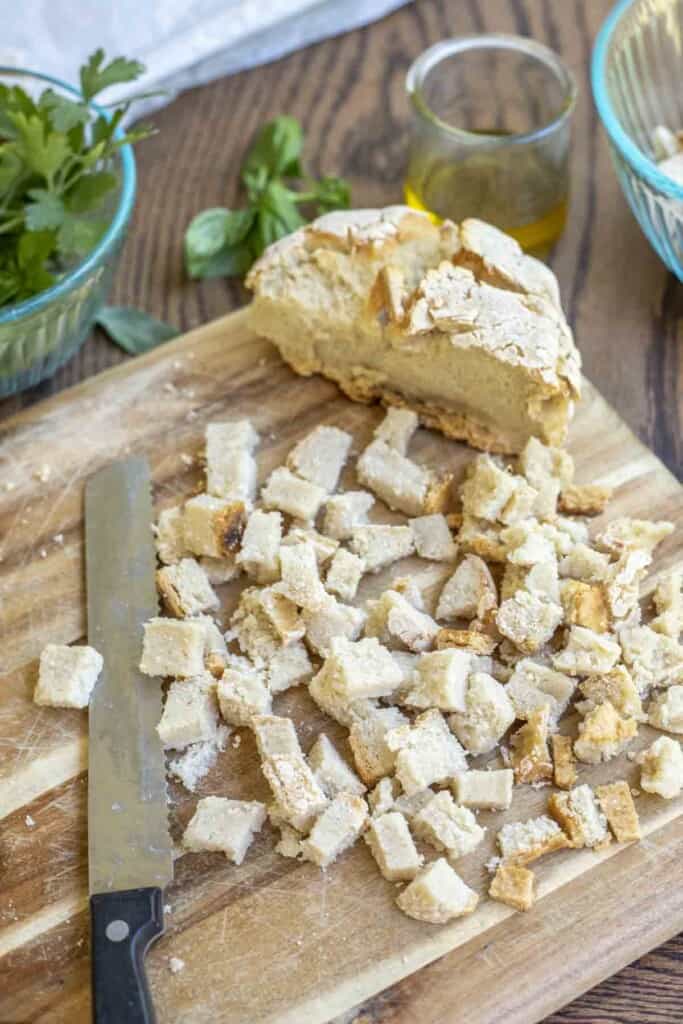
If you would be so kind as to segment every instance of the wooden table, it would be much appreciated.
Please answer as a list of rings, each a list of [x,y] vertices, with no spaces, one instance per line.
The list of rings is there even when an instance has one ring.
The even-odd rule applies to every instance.
[[[552,258],[588,375],[641,438],[680,476],[683,463],[679,345],[683,330],[683,288],[654,255],[626,206],[612,169],[604,136],[591,102],[588,72],[591,43],[612,2],[605,0],[419,0],[373,26],[309,48],[269,66],[241,74],[185,94],[153,119],[160,133],[138,149],[139,189],[136,211],[111,301],[144,309],[186,330],[240,305],[247,297],[239,284],[223,281],[191,283],[183,275],[181,250],[184,228],[194,213],[208,206],[234,204],[237,198],[237,172],[246,143],[262,122],[280,112],[292,113],[304,123],[310,169],[344,174],[352,182],[354,206],[373,206],[399,201],[409,116],[403,86],[406,67],[424,47],[445,36],[484,31],[502,31],[534,36],[561,53],[578,78],[581,94],[575,117],[572,157],[573,192],[569,224]],[[546,1024],[577,1022],[680,1022],[683,1004],[683,936],[677,937],[549,1018]],[[464,1019],[455,1008],[446,1016],[434,1016],[435,1005],[448,1005],[449,970],[447,956],[356,1009],[342,1024],[409,1024]],[[25,394],[0,402],[0,416],[6,416],[128,357],[99,334],[53,379]]]

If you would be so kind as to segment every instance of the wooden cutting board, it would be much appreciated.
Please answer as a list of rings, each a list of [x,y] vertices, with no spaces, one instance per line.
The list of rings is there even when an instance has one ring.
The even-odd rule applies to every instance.
[[[86,784],[87,715],[38,707],[30,703],[39,652],[48,641],[75,642],[84,636],[82,495],[84,479],[105,462],[133,451],[150,457],[158,507],[174,503],[202,484],[199,456],[206,421],[249,415],[263,436],[259,460],[262,479],[281,460],[292,443],[320,421],[350,429],[361,449],[382,412],[350,403],[328,381],[295,377],[272,348],[249,331],[242,311],[213,323],[41,404],[0,427],[0,744],[0,1022],[89,1021]],[[683,927],[683,800],[667,802],[641,794],[637,800],[646,838],[637,846],[558,854],[538,864],[540,902],[525,916],[485,899],[473,917],[439,928],[411,921],[394,908],[395,887],[382,879],[362,842],[326,872],[275,855],[272,831],[266,826],[239,869],[219,855],[186,855],[177,861],[175,880],[167,893],[167,933],[148,958],[160,1023],[311,1024],[331,1020],[388,1021],[397,1007],[379,1000],[359,1017],[352,1008],[398,979],[443,956],[415,982],[429,992],[423,1024],[439,1021],[520,1024],[537,1020]],[[673,476],[635,437],[589,384],[570,435],[579,481],[612,484],[617,491],[609,513],[676,520],[680,529],[659,548],[650,580],[683,560],[683,492]],[[249,733],[241,729],[199,791],[250,799],[269,799]],[[518,789],[508,815],[481,814],[488,841],[459,865],[466,880],[484,894],[496,828],[505,820],[526,818],[544,810],[548,790]],[[348,753],[343,730],[320,715],[302,687],[278,698],[275,706],[294,717],[305,750],[322,727]],[[460,472],[473,453],[428,431],[419,431],[410,450],[416,460]],[[445,570],[414,561],[363,583],[365,598],[408,567],[432,596]],[[625,777],[635,786],[638,771],[625,756],[599,769],[581,768],[581,782]],[[175,785],[171,787],[171,820],[175,838],[191,815],[197,798]],[[222,590],[224,618],[235,603],[235,585]],[[185,968],[175,975],[169,968],[169,956],[183,959]],[[634,750],[651,741],[653,732],[643,728]],[[343,483],[354,482],[350,467]]]

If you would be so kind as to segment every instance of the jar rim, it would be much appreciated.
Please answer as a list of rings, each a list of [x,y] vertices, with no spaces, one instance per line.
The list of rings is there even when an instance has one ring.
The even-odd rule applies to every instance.
[[[527,37],[503,33],[486,33],[460,36],[440,41],[425,50],[411,65],[406,76],[406,90],[417,113],[443,132],[470,144],[497,146],[517,145],[533,143],[553,133],[567,121],[573,111],[578,93],[575,77],[555,52],[545,45]],[[446,122],[434,112],[424,97],[423,86],[427,76],[431,70],[448,57],[477,49],[502,50],[515,51],[533,58],[551,70],[564,88],[565,100],[559,113],[546,123],[530,131],[500,135],[469,131]]]

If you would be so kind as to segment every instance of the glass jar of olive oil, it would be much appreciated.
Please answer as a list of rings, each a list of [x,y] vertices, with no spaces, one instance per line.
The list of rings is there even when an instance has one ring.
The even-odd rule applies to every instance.
[[[406,202],[438,219],[447,217],[457,222],[471,215],[492,223],[515,237],[525,250],[542,254],[561,235],[566,219],[569,188],[568,159],[571,117],[577,92],[573,76],[550,49],[527,38],[496,34],[465,37],[441,42],[426,50],[409,69],[406,85],[416,115],[405,184]]]

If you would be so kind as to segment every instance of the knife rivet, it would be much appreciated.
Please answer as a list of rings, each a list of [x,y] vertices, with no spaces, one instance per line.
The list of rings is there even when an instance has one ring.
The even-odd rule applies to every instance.
[[[116,942],[120,942],[126,939],[130,932],[129,925],[123,920],[118,919],[110,922],[107,926],[105,932],[106,937],[111,941]]]

